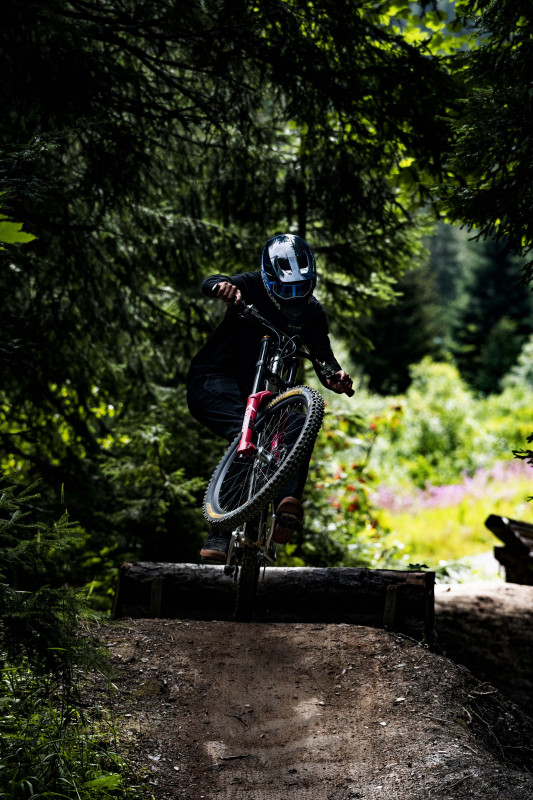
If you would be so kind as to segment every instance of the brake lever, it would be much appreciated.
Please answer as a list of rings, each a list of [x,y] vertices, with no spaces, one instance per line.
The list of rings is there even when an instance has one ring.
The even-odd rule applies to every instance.
[[[334,378],[337,374],[337,370],[336,370],[325,362],[321,362],[313,359],[314,363],[318,366],[323,377],[327,380]],[[348,397],[352,397],[355,393],[353,389],[348,389],[345,393]],[[342,380],[344,381],[336,381],[344,384],[348,378]]]

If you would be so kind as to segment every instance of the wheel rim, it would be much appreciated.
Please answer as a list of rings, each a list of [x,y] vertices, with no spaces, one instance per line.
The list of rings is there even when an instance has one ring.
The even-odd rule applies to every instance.
[[[248,461],[237,461],[237,445],[230,464],[220,479],[218,487],[218,511],[225,514],[234,511],[244,505],[270,481],[281,468],[297,443],[305,423],[307,412],[307,404],[303,398],[292,397],[287,403],[279,406],[272,413],[265,416],[258,425],[258,446],[256,456]]]

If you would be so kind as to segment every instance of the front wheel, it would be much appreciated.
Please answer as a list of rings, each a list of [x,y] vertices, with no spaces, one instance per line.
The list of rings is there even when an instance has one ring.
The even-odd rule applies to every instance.
[[[216,469],[208,486],[204,500],[204,516],[212,527],[220,529],[229,529],[249,520],[261,510],[267,502],[271,500],[305,458],[309,457],[321,425],[324,411],[324,401],[317,391],[305,386],[298,386],[275,397],[259,415],[255,427],[257,450],[256,455],[245,460],[239,460],[237,453],[240,436],[230,445]]]

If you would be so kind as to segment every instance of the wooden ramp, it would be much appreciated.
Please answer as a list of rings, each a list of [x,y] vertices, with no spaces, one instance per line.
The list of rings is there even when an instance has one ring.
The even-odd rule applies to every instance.
[[[346,568],[270,567],[261,573],[255,607],[255,622],[318,622],[355,624],[394,630],[428,642],[432,641],[434,621],[434,572],[428,572]],[[162,618],[212,620],[232,620],[235,602],[236,587],[232,578],[225,575],[223,566],[150,562],[124,563],[120,568],[112,614],[114,618]]]

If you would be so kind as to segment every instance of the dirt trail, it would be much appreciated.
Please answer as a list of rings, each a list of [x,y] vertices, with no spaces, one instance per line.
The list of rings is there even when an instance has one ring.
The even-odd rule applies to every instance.
[[[132,759],[152,771],[151,785],[157,800],[216,798],[231,800],[339,800],[396,798],[400,800],[476,798],[487,800],[532,800],[533,777],[524,765],[529,755],[529,769],[533,768],[532,754],[523,748],[532,745],[533,724],[489,685],[479,682],[464,668],[400,635],[354,625],[298,624],[265,624],[156,620],[124,620],[101,630],[117,668],[115,711]]]
[[[441,652],[469,668],[477,677],[490,682],[507,695],[533,718],[533,587],[499,582],[478,582],[436,587],[435,608],[437,623],[437,638],[435,644]]]

